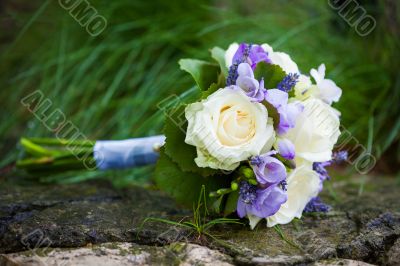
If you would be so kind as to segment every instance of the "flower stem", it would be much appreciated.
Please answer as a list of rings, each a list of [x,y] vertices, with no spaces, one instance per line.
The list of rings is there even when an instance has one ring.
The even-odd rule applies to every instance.
[[[25,157],[17,161],[16,166],[27,171],[32,173],[47,172],[57,172],[71,170],[83,169],[87,168],[87,163],[94,167],[93,150],[95,142],[87,140],[71,140],[44,138],[21,138],[21,146],[25,149],[26,153]]]

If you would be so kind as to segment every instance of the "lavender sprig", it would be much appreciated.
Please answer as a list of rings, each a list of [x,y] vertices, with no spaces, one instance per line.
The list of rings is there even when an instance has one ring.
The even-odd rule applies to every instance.
[[[332,207],[322,202],[322,200],[318,197],[314,197],[309,201],[304,210],[305,213],[320,212],[326,213],[326,212],[330,211],[331,208]]]
[[[296,84],[297,83],[300,76],[296,73],[290,73],[277,85],[277,89],[282,90],[280,91],[288,92],[293,89],[293,88]]]

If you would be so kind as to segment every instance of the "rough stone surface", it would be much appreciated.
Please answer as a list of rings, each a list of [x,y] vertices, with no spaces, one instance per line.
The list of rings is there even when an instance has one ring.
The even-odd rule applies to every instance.
[[[400,238],[398,238],[394,244],[389,250],[388,254],[388,264],[391,265],[399,265],[400,259]]]
[[[190,214],[177,208],[173,201],[159,193],[138,188],[120,191],[111,190],[108,184],[80,184],[65,186],[41,186],[19,187],[8,185],[2,185],[0,189],[0,253],[30,249],[39,246],[66,247],[74,247],[83,246],[89,243],[100,243],[114,241],[124,241],[145,244],[164,244],[179,240],[181,231],[178,227],[171,230],[165,224],[150,222],[141,228],[143,221],[148,217],[168,217],[172,219],[177,215]]]
[[[325,260],[314,263],[313,266],[371,266],[372,264],[367,263],[360,261],[351,260],[345,259],[332,259],[328,260]]]
[[[252,231],[246,226],[234,225],[222,225],[215,227],[211,233],[218,236],[218,240],[201,237],[180,227],[154,221],[142,222],[148,217],[164,218],[177,221],[192,214],[175,205],[173,201],[160,192],[134,188],[118,191],[111,188],[107,184],[91,183],[63,186],[18,186],[7,183],[0,184],[0,253],[5,253],[1,262],[7,261],[8,265],[13,261],[34,259],[33,253],[51,249],[51,253],[41,254],[51,262],[62,261],[62,257],[78,258],[72,265],[101,262],[114,258],[120,266],[125,263],[148,264],[203,265],[212,264],[216,261],[223,265],[296,265],[300,264],[321,265],[368,265],[364,263],[383,265],[400,265],[400,209],[399,200],[400,190],[394,179],[376,178],[367,179],[360,196],[360,178],[354,178],[338,182],[321,197],[334,208],[327,214],[310,214],[288,225],[280,226],[280,230],[266,227],[263,222]],[[106,242],[118,242],[118,254],[108,250]],[[106,249],[105,255],[101,255],[102,249]],[[80,249],[70,248],[84,247]]]
[[[84,266],[88,265],[99,266],[105,265],[109,266],[128,265],[180,265],[184,266],[189,265],[216,265],[227,266],[232,265],[232,260],[229,256],[203,246],[195,245],[197,244],[177,243],[161,247],[149,246],[142,246],[131,243],[103,243],[105,244],[94,245],[76,249],[59,249],[61,248],[50,249],[41,248],[34,251],[15,253],[4,255],[0,258],[0,265],[4,264],[15,265],[31,265],[50,266],[54,265],[61,266]]]

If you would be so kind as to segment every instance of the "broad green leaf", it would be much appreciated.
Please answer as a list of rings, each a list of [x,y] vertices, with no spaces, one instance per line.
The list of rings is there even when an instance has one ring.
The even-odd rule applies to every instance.
[[[189,73],[194,79],[196,83],[201,90],[207,90],[212,83],[218,83],[218,77],[220,70],[218,65],[208,62],[200,60],[194,59],[180,59],[179,64],[181,69]]]
[[[211,55],[213,59],[217,61],[220,67],[221,71],[221,72],[225,78],[228,76],[228,68],[226,67],[225,58],[225,50],[219,47],[215,47],[211,49]]]
[[[197,166],[194,160],[197,156],[196,147],[185,143],[186,132],[187,126],[187,122],[185,118],[185,105],[182,105],[177,108],[171,110],[166,117],[164,128],[164,134],[166,137],[165,152],[174,162],[178,164],[182,171],[193,172],[198,173],[203,176],[207,176],[212,175],[218,173],[218,171],[214,169],[208,168],[202,168]]]
[[[266,63],[267,62],[261,62],[257,64],[257,65],[254,72],[255,78],[258,80],[264,79],[264,84],[265,88],[269,89],[276,88],[278,84],[282,81],[286,74],[282,69],[280,66]]]
[[[160,152],[160,157],[157,163],[154,175],[154,179],[157,186],[176,200],[177,202],[182,204],[187,207],[192,207],[198,200],[202,185],[204,185],[206,189],[206,195],[210,192],[226,185],[227,176],[223,176],[203,177],[195,173],[185,172],[180,169],[176,163],[174,163],[165,153],[163,148]]]
[[[236,211],[238,198],[239,198],[239,194],[238,190],[231,192],[228,196],[225,206],[224,211],[224,215],[226,216]]]

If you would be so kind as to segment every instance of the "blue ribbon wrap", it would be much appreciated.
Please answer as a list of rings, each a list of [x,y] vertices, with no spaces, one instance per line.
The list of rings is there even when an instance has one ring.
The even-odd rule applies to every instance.
[[[111,141],[107,140],[101,141],[96,141],[94,148],[94,158],[96,162],[97,168],[101,170],[130,168],[155,163],[159,157],[158,149],[165,143],[165,136],[161,135],[156,136],[121,140],[117,140]]]

